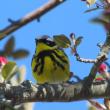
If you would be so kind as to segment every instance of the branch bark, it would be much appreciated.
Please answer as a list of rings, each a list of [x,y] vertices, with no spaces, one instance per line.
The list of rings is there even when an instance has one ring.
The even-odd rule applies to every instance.
[[[0,99],[4,98],[3,97],[3,95],[6,100],[10,100],[13,101],[16,105],[21,103],[30,102],[41,102],[39,101],[46,102],[68,102],[72,101],[85,100],[93,98],[99,98],[110,97],[110,80],[105,80],[97,82],[93,82],[91,86],[87,91],[83,91],[83,89],[86,89],[84,84],[84,80],[73,84],[68,83],[60,84],[45,84],[41,85],[37,84],[33,84],[29,81],[25,81],[20,85],[16,86],[12,86],[9,84],[0,84]],[[100,89],[100,93],[99,91]]]
[[[8,20],[12,23],[10,25],[5,28],[1,30],[0,31],[0,40],[4,38],[8,35],[22,27],[36,19],[38,19],[43,15],[47,13],[49,11],[62,3],[66,1],[67,0],[50,0],[48,3],[36,10],[28,14],[19,20],[15,21],[11,20]]]
[[[107,34],[105,42],[100,51],[99,56],[98,54],[96,63],[94,63],[93,67],[92,67],[89,75],[87,80],[89,80],[89,87],[91,85],[93,80],[94,80],[99,67],[101,63],[102,63],[106,60],[107,60],[109,52],[110,52],[110,32],[107,32]]]

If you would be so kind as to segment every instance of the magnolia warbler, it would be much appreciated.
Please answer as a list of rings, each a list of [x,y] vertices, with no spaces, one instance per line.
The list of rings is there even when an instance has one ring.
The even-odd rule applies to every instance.
[[[36,48],[34,56],[33,54],[32,62],[31,64],[34,78],[38,81],[36,82],[40,84],[48,83],[52,83],[52,84],[56,83],[60,83],[68,81],[71,75],[70,74],[70,69],[69,60],[67,56],[64,52],[63,49],[57,47],[57,46],[54,41],[47,36],[45,35],[40,38],[35,40],[36,42]]]

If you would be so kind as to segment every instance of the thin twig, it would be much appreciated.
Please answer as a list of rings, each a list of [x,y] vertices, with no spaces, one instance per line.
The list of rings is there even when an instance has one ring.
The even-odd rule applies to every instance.
[[[82,58],[78,55],[80,54],[75,54],[76,58],[76,60],[81,62],[88,63],[96,63],[98,61],[95,59],[88,59]]]
[[[110,32],[108,32],[106,38],[106,40],[103,46],[102,47],[100,52],[97,58],[97,62],[95,63],[91,69],[90,73],[88,77],[88,79],[90,82],[91,84],[94,79],[98,70],[98,68],[102,62],[103,63],[106,59],[107,60],[108,55],[110,50]]]

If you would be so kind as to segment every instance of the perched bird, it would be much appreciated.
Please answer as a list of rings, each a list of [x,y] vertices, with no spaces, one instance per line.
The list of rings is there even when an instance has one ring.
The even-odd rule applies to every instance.
[[[45,35],[38,39],[36,39],[36,50],[32,60],[31,66],[32,64],[32,69],[34,78],[38,81],[36,82],[40,84],[49,83],[60,83],[68,81],[71,75],[70,72],[70,68],[69,61],[67,56],[62,49],[57,46],[54,41],[47,36]]]

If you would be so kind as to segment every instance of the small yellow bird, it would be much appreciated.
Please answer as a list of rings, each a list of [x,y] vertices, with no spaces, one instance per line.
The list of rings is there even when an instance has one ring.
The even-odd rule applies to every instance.
[[[34,55],[33,56],[32,62],[31,64],[34,78],[38,81],[36,82],[40,84],[48,83],[52,84],[65,82],[68,81],[71,75],[70,72],[70,68],[69,61],[67,56],[62,49],[58,48],[55,43],[54,41],[47,36],[45,35],[38,39],[36,39],[36,50]]]

